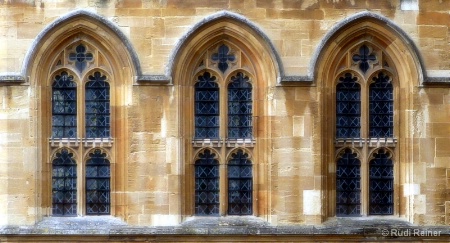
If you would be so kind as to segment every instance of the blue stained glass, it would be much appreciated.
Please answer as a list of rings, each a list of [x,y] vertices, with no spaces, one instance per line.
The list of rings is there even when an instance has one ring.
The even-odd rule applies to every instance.
[[[220,122],[219,117],[219,88],[217,83],[215,82],[216,78],[206,71],[204,74],[198,77],[198,81],[195,85],[195,138],[201,138],[199,139],[210,138],[219,138],[219,126]]]
[[[370,84],[369,91],[369,136],[372,138],[380,138],[393,137],[394,118],[393,115],[393,88],[390,77],[382,72],[380,72],[377,77],[372,78],[374,82]]]
[[[73,80],[73,76],[69,76],[67,72],[61,72],[61,74],[56,76],[53,82],[52,87],[52,138],[75,138],[77,135],[77,123],[76,119],[77,113],[77,97],[76,84]]]
[[[85,102],[86,108],[85,112],[86,116],[86,138],[108,138],[111,136],[110,131],[110,86],[108,82],[106,82],[107,78],[106,76],[102,76],[99,72],[95,72],[94,75],[89,76],[89,80],[86,84]]]
[[[248,158],[248,154],[244,153],[240,148],[237,152],[232,154],[232,158],[228,164],[228,214],[233,215],[252,215],[252,191],[253,187],[252,172],[252,163]]]
[[[237,73],[237,75],[232,77],[230,82],[228,86],[228,138],[252,138],[252,85],[248,82],[249,78],[242,73]]]
[[[89,62],[93,60],[93,54],[88,52],[87,53],[86,47],[82,44],[81,44],[77,46],[75,50],[76,52],[74,53],[70,53],[69,56],[69,60],[74,62],[75,63],[75,67],[81,72],[87,67],[87,62]]]
[[[73,154],[66,149],[62,149],[60,152],[56,153],[55,158],[52,163],[52,214],[55,216],[77,216],[77,185],[76,187],[77,178],[76,163],[73,158]]]
[[[339,78],[339,82],[336,88],[336,138],[360,138],[360,131],[361,101],[360,102],[361,90],[360,85],[356,81],[358,79],[349,73],[345,73],[344,77]]]
[[[345,150],[341,157],[337,160],[336,177],[336,216],[357,216],[361,214],[361,181],[360,166],[361,164],[355,153],[354,153],[349,149],[345,149]]]
[[[369,60],[371,62],[376,61],[376,56],[372,54],[370,54],[370,48],[365,45],[364,45],[360,47],[359,51],[359,55],[357,54],[356,54],[352,57],[353,61],[357,63],[359,62],[359,66],[362,72],[365,73],[366,73],[370,66],[369,64]]]
[[[110,193],[110,163],[108,159],[106,159],[106,154],[99,149],[95,149],[94,152],[89,154],[89,158],[86,163],[86,213],[89,215],[106,215],[110,214],[110,204],[111,200]]]
[[[232,62],[236,59],[235,55],[231,54],[229,54],[230,50],[230,48],[224,44],[223,44],[218,48],[218,52],[213,54],[211,58],[212,58],[213,61],[218,62],[218,67],[223,73],[227,70],[229,65],[228,62]]]
[[[370,161],[369,170],[369,182],[370,190],[369,195],[370,199],[369,206],[369,214],[374,215],[393,215],[394,189],[394,180],[393,163],[390,157],[390,153],[381,148],[378,153],[374,154],[374,158]]]
[[[208,148],[201,153],[195,163],[195,215],[219,215],[219,163],[217,159],[215,159],[215,155]]]

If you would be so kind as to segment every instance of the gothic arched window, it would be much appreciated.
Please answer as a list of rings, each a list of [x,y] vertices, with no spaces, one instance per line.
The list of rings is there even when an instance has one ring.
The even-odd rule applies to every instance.
[[[74,77],[63,70],[60,74],[55,76],[52,87],[52,138],[76,138],[77,134],[77,84],[73,81]]]
[[[201,152],[198,157],[195,163],[195,215],[219,215],[219,189],[220,191],[219,182],[219,163],[214,154],[209,149],[205,149],[202,154]]]
[[[73,157],[73,153],[69,152],[69,149],[64,148],[57,152],[52,162],[52,214],[56,216],[77,216],[77,167],[76,162]]]
[[[252,173],[252,163],[248,158],[248,154],[243,151],[242,149],[238,149],[237,152],[232,154],[232,158],[228,163],[228,214],[233,215],[251,215],[252,213],[253,178]]]
[[[228,138],[247,138],[252,139],[252,85],[248,82],[249,78],[238,72],[236,76],[231,77],[231,81],[228,85]]]
[[[220,124],[219,111],[219,89],[218,85],[215,81],[217,77],[211,76],[210,72],[206,72],[202,75],[198,76],[198,80],[195,85],[195,138],[219,138],[219,128]]]
[[[103,153],[100,149],[96,149],[91,153],[89,154],[89,158],[86,163],[86,215],[99,215],[110,214],[110,204],[111,200],[110,193],[111,188],[110,185],[110,162],[106,157],[106,153]]]

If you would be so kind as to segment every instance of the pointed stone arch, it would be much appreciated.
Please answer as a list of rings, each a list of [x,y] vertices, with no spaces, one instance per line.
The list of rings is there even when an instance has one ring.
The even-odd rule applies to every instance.
[[[59,18],[47,26],[36,38],[26,55],[22,69],[22,74],[27,77],[32,97],[30,107],[36,107],[36,111],[30,112],[35,125],[35,145],[39,148],[37,171],[37,186],[40,200],[36,202],[40,217],[49,215],[50,197],[48,174],[52,151],[58,146],[66,146],[73,147],[78,153],[78,161],[85,164],[82,155],[89,147],[96,146],[103,147],[107,150],[111,164],[111,177],[115,186],[111,192],[111,215],[126,218],[125,212],[115,209],[120,207],[116,202],[125,199],[121,192],[125,191],[124,175],[127,168],[128,137],[127,124],[127,96],[132,85],[142,73],[137,55],[128,39],[114,23],[92,12],[84,10],[75,10]],[[107,119],[111,121],[108,125],[109,134],[98,138],[89,140],[83,132],[86,128],[86,110],[85,90],[82,84],[77,87],[77,124],[78,130],[77,137],[69,139],[59,138],[55,139],[51,137],[52,115],[52,96],[51,75],[57,70],[65,70],[69,69],[79,78],[81,84],[94,71],[98,71],[107,75],[109,82],[108,91],[112,98],[108,99]],[[88,51],[93,53],[94,61],[84,69],[70,68],[71,63],[69,56],[76,46],[81,44],[88,46]]]
[[[262,168],[255,172],[255,185],[254,189],[255,198],[265,198],[258,202],[259,207],[252,211],[254,215],[268,219],[270,214],[270,198],[266,189],[270,177],[267,165],[271,142],[259,138],[267,138],[271,132],[267,117],[269,113],[269,101],[264,91],[279,84],[281,79],[284,75],[280,59],[273,45],[268,38],[258,27],[242,16],[228,11],[222,11],[205,18],[188,31],[178,43],[172,53],[166,73],[171,79],[171,83],[179,90],[177,114],[179,120],[180,154],[180,171],[183,171],[180,184],[180,199],[186,203],[180,207],[182,220],[192,215],[193,196],[193,160],[196,150],[200,147],[215,147],[221,156],[221,165],[226,165],[226,155],[235,147],[248,147],[251,152],[255,168]],[[203,70],[213,71],[221,78],[216,78],[222,83],[218,92],[221,93],[220,110],[222,110],[219,129],[222,135],[217,138],[195,138],[195,114],[194,103],[196,74]],[[254,132],[251,139],[229,139],[226,132],[228,119],[226,99],[227,81],[238,71],[245,72],[252,80],[252,128]],[[221,70],[215,66],[212,57],[223,44],[229,47],[230,53],[234,53],[239,56],[242,61],[226,70]],[[222,205],[221,211],[226,214]],[[224,187],[224,180],[221,185]]]
[[[379,70],[384,70],[393,75],[394,117],[394,134],[391,142],[373,143],[369,135],[361,135],[357,138],[347,139],[347,144],[354,146],[366,146],[370,149],[378,146],[395,147],[395,172],[395,187],[396,206],[394,216],[412,221],[411,198],[400,196],[399,189],[403,185],[413,182],[412,175],[407,174],[411,165],[406,162],[411,160],[413,155],[405,151],[413,151],[413,141],[414,113],[413,104],[415,88],[425,83],[426,73],[421,55],[414,43],[402,29],[386,18],[380,15],[366,11],[354,15],[342,21],[329,31],[319,45],[312,59],[309,76],[321,91],[321,104],[319,110],[320,117],[319,121],[321,129],[317,135],[321,140],[321,165],[323,169],[321,173],[323,198],[322,203],[322,220],[335,216],[335,204],[333,191],[335,187],[334,174],[325,169],[332,167],[337,163],[333,159],[339,146],[335,134],[335,93],[337,81],[337,74],[350,70],[358,70],[352,59],[354,50],[363,45],[372,46],[377,49],[383,63],[379,63],[379,69],[372,69],[374,74]],[[367,92],[361,109],[369,110]],[[370,72],[361,74],[367,82],[371,77]],[[363,111],[367,115],[362,115],[360,119],[368,119],[368,111]],[[361,160],[367,162],[367,154]],[[368,128],[361,127],[361,132]],[[369,89],[366,83],[365,92]],[[406,174],[398,173],[401,171]]]
[[[266,34],[260,28],[243,16],[229,11],[220,11],[203,19],[186,32],[182,38],[177,43],[170,56],[166,71],[166,76],[176,79],[176,75],[180,72],[180,64],[186,66],[186,61],[194,54],[207,47],[204,46],[219,38],[228,38],[243,48],[248,48],[249,53],[253,54],[260,59],[267,59],[265,65],[273,70],[273,74],[278,82],[284,75],[283,65],[274,45]],[[270,58],[265,58],[267,54]],[[263,56],[256,55],[261,53]]]
[[[134,76],[138,76],[142,75],[140,63],[137,54],[130,41],[120,29],[117,25],[103,17],[93,12],[82,9],[79,9],[68,13],[60,17],[43,29],[34,40],[31,46],[26,53],[21,71],[21,74],[29,77],[31,74],[37,58],[42,59],[48,49],[59,43],[65,36],[69,38],[68,34],[83,33],[102,41],[103,45],[113,47],[121,56],[123,64],[130,66],[132,72]]]

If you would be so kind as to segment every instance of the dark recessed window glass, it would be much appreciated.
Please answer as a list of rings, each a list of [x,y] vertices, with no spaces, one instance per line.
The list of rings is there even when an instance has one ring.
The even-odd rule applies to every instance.
[[[208,149],[201,153],[195,163],[195,215],[219,215],[219,163],[217,159],[215,159],[215,154]]]
[[[236,58],[234,54],[230,54],[230,49],[227,45],[223,44],[218,48],[218,52],[213,54],[211,58],[213,61],[218,63],[218,67],[223,73],[227,70],[229,66],[228,62],[232,62],[236,60]]]
[[[86,163],[86,214],[91,215],[106,215],[110,214],[110,204],[111,200],[110,195],[110,163],[108,159],[106,159],[106,154],[99,149],[95,149],[92,153],[89,154],[89,158]]]
[[[99,71],[94,73],[94,74],[88,77],[88,81],[86,84],[85,102],[86,108],[85,112],[86,116],[86,138],[108,138],[111,136],[110,131],[110,86],[108,82],[106,82],[107,78],[106,76],[102,76]]]
[[[67,72],[63,72],[59,75],[55,76],[52,86],[52,138],[76,138],[77,134],[77,97],[76,84],[73,80],[73,76],[69,76]]]
[[[345,149],[344,153],[340,157],[337,162],[336,175],[336,216],[357,216],[361,214],[361,180],[360,167],[361,163],[356,154],[349,149]]]
[[[370,190],[369,195],[370,199],[369,206],[369,214],[374,215],[393,215],[394,189],[394,181],[393,162],[390,153],[384,150],[385,149],[380,149],[374,156],[374,158],[370,161],[369,170],[369,184]]]
[[[77,216],[77,178],[76,163],[73,158],[73,154],[66,149],[62,149],[59,153],[58,151],[52,163],[52,214],[55,216]]]
[[[252,172],[252,163],[248,158],[248,154],[244,153],[240,148],[237,152],[232,154],[232,157],[228,164],[228,214],[233,215],[252,215],[252,191],[253,187]]]
[[[369,62],[373,62],[376,61],[376,56],[370,53],[370,49],[366,45],[362,45],[359,50],[359,54],[355,54],[352,58],[354,62],[359,63],[359,67],[362,72],[364,73],[368,72],[367,71],[370,67]]]
[[[252,85],[248,82],[249,78],[245,76],[241,73],[236,74],[238,75],[232,77],[230,82],[228,86],[228,138],[252,138]]]
[[[198,77],[198,81],[195,85],[195,138],[205,139],[206,138],[219,138],[219,89],[218,84],[215,82],[216,78],[206,71],[204,74]]]
[[[370,84],[369,93],[369,136],[372,138],[380,138],[393,137],[394,118],[393,117],[393,87],[391,82],[391,78],[384,73],[380,72],[377,76],[373,78],[373,83]]]
[[[69,56],[69,60],[73,62],[74,62],[76,68],[77,68],[79,72],[81,72],[87,67],[87,63],[93,60],[93,54],[87,51],[86,47],[82,44],[81,44],[76,47],[75,52],[70,53]]]
[[[336,138],[360,138],[360,129],[361,125],[360,121],[361,117],[361,90],[360,85],[356,81],[358,79],[349,73],[345,73],[344,77],[339,78],[339,82],[336,88]]]

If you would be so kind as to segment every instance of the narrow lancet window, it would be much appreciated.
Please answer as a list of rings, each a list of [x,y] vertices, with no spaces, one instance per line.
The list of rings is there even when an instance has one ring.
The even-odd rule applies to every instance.
[[[228,138],[238,139],[239,138],[252,138],[252,86],[249,82],[249,78],[242,73],[237,73],[237,75],[232,77],[230,82],[228,86]]]
[[[228,215],[252,215],[252,194],[253,186],[252,167],[252,163],[248,158],[248,154],[243,152],[240,148],[237,152],[232,154],[232,157],[228,164]]]
[[[89,76],[86,86],[85,102],[86,108],[85,112],[86,116],[86,138],[108,138],[111,136],[110,131],[110,86],[107,81],[106,83],[107,77],[103,75],[99,72],[95,72],[93,75]]]
[[[361,90],[360,85],[357,81],[357,78],[350,73],[346,73],[344,77],[340,77],[336,89],[336,138],[360,138],[360,131],[361,123],[360,125],[361,113]]]
[[[219,163],[214,154],[209,149],[205,149],[203,153],[201,153],[195,163],[195,215],[219,215]]]
[[[52,89],[52,138],[77,138],[77,97],[76,84],[73,80],[73,76],[69,76],[67,72],[63,72],[59,75],[56,75],[53,82]]]
[[[205,139],[209,138],[218,139],[219,137],[219,89],[218,85],[215,81],[217,77],[211,76],[210,72],[205,72],[204,74],[198,77],[198,81],[195,85],[195,139]]]
[[[110,194],[111,189],[110,186],[110,163],[105,154],[100,149],[96,149],[91,153],[89,154],[89,158],[86,163],[86,214],[91,215],[106,215],[110,214],[110,205],[111,201]]]
[[[393,137],[394,118],[393,117],[393,88],[390,77],[382,72],[380,72],[377,76],[373,78],[373,83],[370,84],[369,96],[369,111],[370,115],[369,120],[369,136],[372,138],[386,138]]]
[[[337,162],[336,175],[336,216],[357,216],[361,214],[361,180],[360,167],[361,163],[356,154],[351,151],[351,149],[345,149],[341,155]]]
[[[393,215],[394,189],[394,181],[393,162],[391,158],[391,154],[384,149],[380,149],[377,153],[374,154],[374,158],[370,161],[369,170],[369,184],[370,190],[369,194],[370,199],[369,206],[369,214],[374,215]]]
[[[62,149],[59,153],[58,151],[52,163],[52,212],[53,216],[77,216],[77,177],[76,162],[73,158],[73,154],[66,149]]]

